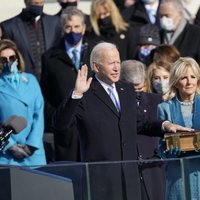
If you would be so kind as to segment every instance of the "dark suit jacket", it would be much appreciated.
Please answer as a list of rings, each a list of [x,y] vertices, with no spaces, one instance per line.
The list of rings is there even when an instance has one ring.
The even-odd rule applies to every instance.
[[[29,41],[26,28],[24,24],[27,23],[23,13],[24,9],[20,14],[16,16],[1,23],[1,25],[3,32],[3,38],[11,39],[11,40],[15,42],[23,57],[25,61],[26,68],[25,71],[34,74],[34,70],[35,66],[32,53],[31,50],[30,41]],[[46,50],[50,48],[54,45],[55,45],[59,38],[60,38],[61,34],[59,17],[57,16],[52,16],[45,14],[44,13],[41,17],[44,38],[45,50]]]
[[[200,27],[197,26],[192,24],[187,23],[185,27],[178,37],[175,41],[173,45],[175,45],[180,52],[181,56],[189,56],[193,58],[200,64],[200,36],[199,38],[200,32]],[[163,31],[161,34],[161,38],[163,39],[164,35]]]
[[[200,6],[196,14],[196,16],[194,22],[194,24],[200,26]]]
[[[63,102],[57,111],[54,117],[54,127],[59,130],[64,130],[74,125],[77,127],[80,138],[81,152],[81,160],[90,162],[99,161],[114,161],[133,160],[137,159],[137,126],[136,124],[137,120],[136,101],[135,94],[131,85],[121,82],[117,82],[116,86],[120,101],[121,111],[119,114],[109,96],[100,84],[94,77],[89,90],[84,95],[82,99],[76,100],[69,98]],[[127,199],[131,199],[135,196],[135,199],[140,199],[140,193],[139,178],[137,168],[137,164],[114,165],[110,165],[104,166],[97,166],[91,171],[92,185],[92,189],[95,190],[95,194],[100,197],[94,199],[112,199],[119,200],[124,199],[124,193],[127,197]],[[149,127],[149,133],[159,132],[161,135],[161,124],[160,122]],[[125,186],[126,191],[123,190]]]
[[[41,86],[45,102],[45,128],[46,132],[51,131],[51,124],[52,114],[61,102],[65,99],[66,95],[70,93],[74,87],[77,74],[77,71],[71,59],[68,55],[65,50],[64,39],[62,39],[57,46],[53,47],[43,54],[42,59],[42,65]],[[79,154],[78,139],[75,135],[74,130],[70,129],[66,135],[66,131],[54,135],[55,139],[56,160],[74,160],[79,161]],[[86,64],[89,66],[90,45],[88,44],[86,40],[83,40],[81,57],[80,66]],[[73,132],[70,136],[69,132]]]
[[[139,157],[142,159],[152,159],[154,155],[156,148],[158,148],[158,142],[159,138],[153,137],[152,138],[151,132],[149,135],[149,132],[144,130],[142,125],[145,121],[148,125],[148,123],[152,123],[156,121],[157,119],[157,105],[163,101],[162,96],[158,94],[142,92],[138,92],[137,94],[136,92],[136,97],[138,109],[138,115],[137,122],[138,132],[141,134],[138,134],[138,149]]]
[[[164,168],[160,162],[151,163],[153,162],[151,161],[147,165],[144,160],[144,164],[139,165],[141,180],[141,184],[143,187],[143,200],[164,199],[165,195],[165,183]],[[138,92],[137,95],[138,115],[138,119],[137,123],[142,124],[146,121],[152,123],[157,120],[157,105],[163,101],[161,95],[152,93]],[[138,130],[142,134],[138,134],[137,138],[138,156],[140,160],[153,159],[159,159],[158,150],[159,137],[150,137],[153,135],[147,133],[143,133],[142,129]],[[142,127],[141,125],[137,127]]]
[[[45,100],[49,102],[53,107],[57,107],[64,99],[70,92],[74,87],[75,82],[77,74],[77,71],[71,59],[66,52],[65,49],[64,39],[61,39],[58,45],[50,49],[43,54],[42,59],[42,68],[41,85]],[[91,50],[90,46],[87,41],[83,39],[81,56],[80,65],[81,66],[86,63],[89,68],[89,58]]]
[[[123,10],[122,15],[125,20],[126,21],[133,25],[137,25],[141,26],[152,22],[150,20],[148,14],[146,10],[143,2],[139,1],[136,2],[136,3],[129,7]],[[160,26],[160,19],[159,10],[159,6],[158,6],[156,18],[156,23],[155,23],[159,28]]]

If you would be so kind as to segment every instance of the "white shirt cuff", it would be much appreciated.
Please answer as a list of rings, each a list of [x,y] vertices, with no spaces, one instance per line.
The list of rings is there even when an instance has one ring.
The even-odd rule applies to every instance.
[[[82,95],[75,95],[74,92],[74,90],[71,97],[73,99],[80,99],[84,96]]]

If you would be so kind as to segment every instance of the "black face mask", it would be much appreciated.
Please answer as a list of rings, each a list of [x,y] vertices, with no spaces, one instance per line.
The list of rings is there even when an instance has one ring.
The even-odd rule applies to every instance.
[[[30,5],[29,10],[29,14],[30,12],[31,16],[36,17],[42,15],[43,11],[43,6],[34,5]]]
[[[77,2],[60,2],[60,7],[61,5],[62,9],[66,9],[64,8],[71,6],[77,7]]]
[[[100,28],[101,29],[105,29],[113,27],[112,21],[110,16],[107,17],[102,19],[98,19],[98,24]]]

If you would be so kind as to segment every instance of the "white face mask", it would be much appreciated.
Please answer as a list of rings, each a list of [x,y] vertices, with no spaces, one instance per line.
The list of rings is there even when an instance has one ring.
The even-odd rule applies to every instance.
[[[152,82],[152,85],[153,89],[157,92],[156,93],[164,95],[165,94],[169,91],[169,80],[167,79],[162,80],[164,81],[156,81]]]
[[[173,31],[175,28],[174,20],[172,18],[163,16],[160,20],[161,24],[161,27],[165,30],[169,31]]]

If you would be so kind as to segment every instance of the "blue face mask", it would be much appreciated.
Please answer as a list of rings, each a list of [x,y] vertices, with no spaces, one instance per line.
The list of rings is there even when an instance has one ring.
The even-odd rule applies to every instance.
[[[82,33],[79,33],[71,32],[69,33],[65,33],[64,38],[65,36],[66,41],[71,45],[74,46],[79,43],[83,36]]]
[[[18,63],[17,59],[13,62],[8,62],[3,64],[3,73],[8,75],[13,74],[19,73],[18,72],[18,66],[17,68]]]
[[[143,61],[145,61],[147,59],[151,52],[153,48],[145,48],[140,50],[138,55],[140,60]]]
[[[30,5],[29,10],[29,11],[33,17],[36,17],[42,15],[43,11],[43,6],[34,5]]]

